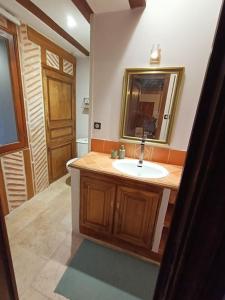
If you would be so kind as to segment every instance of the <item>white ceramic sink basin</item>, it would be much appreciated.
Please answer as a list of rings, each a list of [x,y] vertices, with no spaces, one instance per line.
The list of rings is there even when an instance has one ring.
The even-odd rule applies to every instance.
[[[126,159],[122,159],[124,160],[117,160],[112,164],[114,168],[118,170],[123,173],[127,174],[131,176],[145,178],[159,178],[166,177],[169,173],[165,168],[157,164],[145,161],[143,161],[143,163],[142,167],[138,167],[138,160]]]

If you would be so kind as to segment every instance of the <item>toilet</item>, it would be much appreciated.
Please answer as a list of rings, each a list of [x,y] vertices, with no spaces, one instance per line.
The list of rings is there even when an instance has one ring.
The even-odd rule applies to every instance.
[[[77,157],[69,160],[68,162],[67,160],[66,166],[68,173],[70,173],[70,169],[71,169],[69,166],[71,163],[75,161],[79,158],[87,154],[88,152],[88,138],[79,138],[76,140],[77,152]]]

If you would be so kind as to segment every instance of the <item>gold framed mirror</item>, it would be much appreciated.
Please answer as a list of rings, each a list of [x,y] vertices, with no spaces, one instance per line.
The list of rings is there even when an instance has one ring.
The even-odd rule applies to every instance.
[[[157,68],[126,69],[124,74],[123,95],[121,118],[121,139],[136,140],[141,140],[144,136],[147,142],[151,142],[165,144],[169,144],[169,142],[174,116],[184,71],[184,67],[179,67]]]

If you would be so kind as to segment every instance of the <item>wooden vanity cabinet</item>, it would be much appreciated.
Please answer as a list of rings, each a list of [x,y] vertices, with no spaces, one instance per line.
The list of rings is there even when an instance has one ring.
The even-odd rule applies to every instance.
[[[90,172],[81,171],[81,180],[80,185],[81,189],[80,202],[80,232],[84,234],[101,240],[148,257],[156,256],[151,252],[155,228],[162,196],[162,189],[154,186],[146,186],[146,184],[139,183],[128,180],[101,175]]]

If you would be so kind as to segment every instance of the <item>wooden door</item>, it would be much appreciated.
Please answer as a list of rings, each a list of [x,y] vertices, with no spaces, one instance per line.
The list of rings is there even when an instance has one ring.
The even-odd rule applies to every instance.
[[[75,80],[65,75],[62,75],[53,70],[43,69],[43,78],[44,92],[45,108],[46,130],[48,153],[49,179],[51,182],[66,174],[66,162],[75,156],[75,84]]]
[[[89,230],[99,234],[108,235],[112,234],[113,215],[116,189],[116,185],[107,181],[91,178],[92,177],[81,176],[81,191],[80,214],[80,231],[83,233],[89,233],[84,230]]]
[[[119,239],[140,247],[151,249],[156,220],[161,197],[161,193],[146,191],[142,191],[139,189],[128,187],[119,186],[117,191],[116,212],[115,217],[114,232],[114,236]]]

